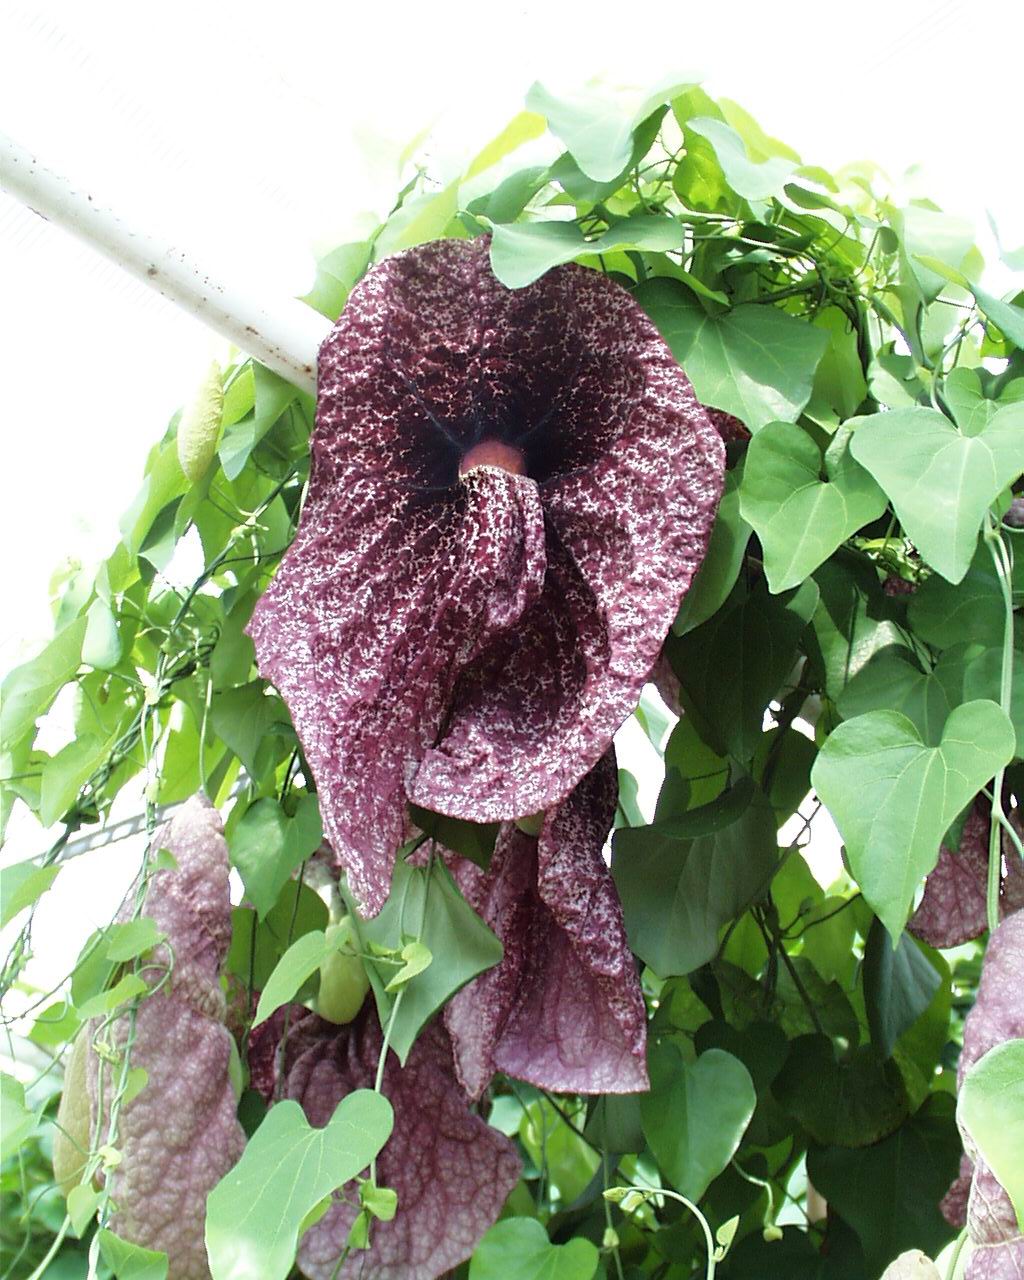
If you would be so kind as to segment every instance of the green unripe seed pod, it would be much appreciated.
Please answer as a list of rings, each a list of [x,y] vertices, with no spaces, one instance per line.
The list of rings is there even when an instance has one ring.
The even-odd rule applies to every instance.
[[[516,825],[520,831],[529,836],[534,837],[539,836],[546,815],[544,811],[519,818],[515,820]]]
[[[328,925],[325,931],[326,939],[342,949],[332,951],[320,966],[320,985],[316,1003],[317,1013],[326,1020],[339,1025],[349,1024],[360,1010],[369,989],[369,979],[361,958],[356,952],[356,943],[350,920],[347,916],[341,923]]]
[[[217,363],[213,361],[205,378],[181,414],[177,434],[177,447],[179,462],[186,477],[194,483],[203,477],[213,460],[220,440],[224,399],[221,370]]]
[[[65,1069],[64,1085],[59,1105],[53,1143],[53,1159],[54,1177],[64,1197],[79,1183],[86,1165],[91,1141],[91,1106],[87,1088],[87,1068],[89,1049],[89,1037],[84,1030],[77,1036]]]

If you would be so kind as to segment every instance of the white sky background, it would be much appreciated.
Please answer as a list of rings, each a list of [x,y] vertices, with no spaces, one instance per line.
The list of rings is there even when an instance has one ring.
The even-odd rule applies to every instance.
[[[268,298],[307,291],[314,254],[359,231],[363,211],[385,212],[397,188],[396,156],[424,127],[436,125],[430,153],[438,167],[467,159],[520,109],[535,78],[555,88],[575,88],[594,75],[647,85],[674,71],[702,74],[709,92],[731,96],[808,161],[832,168],[866,158],[881,164],[904,194],[925,194],[975,220],[987,259],[996,258],[984,219],[991,210],[1009,249],[1024,241],[1024,188],[1019,155],[1021,6],[1011,0],[862,0],[856,5],[796,0],[775,8],[742,0],[700,8],[675,0],[471,4],[262,2],[150,4],[0,1],[0,128],[147,230],[187,247],[221,274],[265,289]],[[51,633],[47,584],[54,567],[69,555],[89,564],[107,555],[117,538],[117,520],[140,484],[145,455],[222,342],[68,237],[0,194],[0,420],[3,491],[0,520],[4,588],[0,624],[0,674],[33,652]],[[1005,271],[996,270],[992,286],[1007,288]],[[19,857],[41,847],[29,840]]]

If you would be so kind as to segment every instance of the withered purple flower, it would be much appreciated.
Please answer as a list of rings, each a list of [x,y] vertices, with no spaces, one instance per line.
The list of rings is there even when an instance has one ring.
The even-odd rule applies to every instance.
[[[703,558],[723,479],[723,444],[659,333],[626,292],[602,274],[574,266],[558,267],[524,290],[509,291],[492,276],[486,240],[435,242],[399,254],[373,269],[351,295],[340,321],[320,350],[317,418],[309,492],[296,538],[250,623],[261,671],[278,686],[288,705],[317,782],[325,829],[363,909],[373,915],[387,898],[395,849],[406,831],[406,799],[439,813],[484,822],[535,814],[559,802],[597,762],[635,704],[684,592]]]
[[[472,1097],[480,1097],[496,1069],[555,1092],[604,1093],[646,1091],[646,1011],[634,960],[628,946],[619,899],[601,850],[614,818],[618,789],[614,754],[610,751],[564,801],[548,813],[536,838],[507,823],[500,832],[488,872],[463,859],[454,859],[455,875],[466,898],[503,941],[504,959],[457,994],[444,1012],[460,1079]]]
[[[382,1087],[395,1112],[393,1133],[377,1161],[377,1183],[398,1193],[397,1212],[391,1222],[373,1222],[369,1252],[356,1251],[336,1270],[358,1208],[358,1192],[348,1185],[320,1220],[303,1235],[298,1258],[299,1269],[313,1280],[432,1280],[469,1257],[481,1237],[496,1220],[522,1169],[512,1142],[471,1112],[454,1072],[450,1042],[441,1023],[435,1022],[418,1038],[404,1067],[390,1054]],[[282,1010],[255,1032],[249,1057],[253,1085],[269,1098],[276,1095],[298,1101],[312,1126],[325,1126],[342,1098],[355,1089],[372,1087],[383,1038],[372,999],[349,1026],[337,1026],[295,1005],[290,1012],[290,1030],[281,1050]]]
[[[960,1126],[965,1149],[959,1174],[942,1202],[943,1213],[955,1226],[966,1226],[974,1248],[966,1272],[966,1280],[1020,1280],[1024,1275],[1024,1241],[1009,1194],[981,1158],[966,1128]],[[962,1049],[957,1074],[959,1087],[972,1066],[993,1048],[1009,1040],[1024,1037],[1024,1004],[1019,996],[1024,978],[1024,912],[1018,911],[1008,916],[990,937],[984,960],[975,1004],[965,1020]]]
[[[146,1087],[122,1109],[118,1134],[121,1161],[112,1174],[112,1199],[118,1207],[110,1226],[127,1240],[168,1254],[168,1280],[209,1280],[204,1238],[205,1204],[208,1193],[241,1156],[245,1138],[236,1116],[236,1100],[229,1072],[233,1044],[225,1023],[225,999],[218,979],[232,933],[227,850],[220,816],[207,800],[197,796],[188,801],[152,838],[153,847],[169,849],[178,866],[155,873],[144,909],[168,939],[154,951],[154,961],[175,960],[166,987],[143,998],[135,1018],[129,1065],[147,1071]],[[115,1072],[107,1063],[101,1080],[99,1058],[90,1053],[86,1074],[94,1114],[101,1100],[106,1114],[113,1101]],[[105,1033],[116,1053],[124,1050],[130,1033],[128,1019],[119,1019]]]

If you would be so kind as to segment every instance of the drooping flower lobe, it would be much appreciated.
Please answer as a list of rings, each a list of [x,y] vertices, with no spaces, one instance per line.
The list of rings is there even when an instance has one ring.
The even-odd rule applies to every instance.
[[[480,1097],[496,1069],[554,1092],[617,1093],[647,1090],[645,1006],[635,963],[626,938],[620,902],[601,850],[615,814],[618,791],[614,752],[610,751],[561,804],[546,816],[536,838],[507,823],[501,832],[487,873],[464,859],[454,859],[455,873],[466,898],[503,941],[504,959],[460,991],[447,1007],[445,1016],[461,1081],[472,1097]]]

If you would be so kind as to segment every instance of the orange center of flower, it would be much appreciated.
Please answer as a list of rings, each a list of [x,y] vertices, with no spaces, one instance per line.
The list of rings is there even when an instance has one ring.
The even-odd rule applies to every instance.
[[[487,466],[500,468],[514,475],[526,475],[525,457],[521,450],[497,440],[492,439],[483,441],[469,449],[463,457],[459,466],[459,474],[460,478],[476,467]]]

